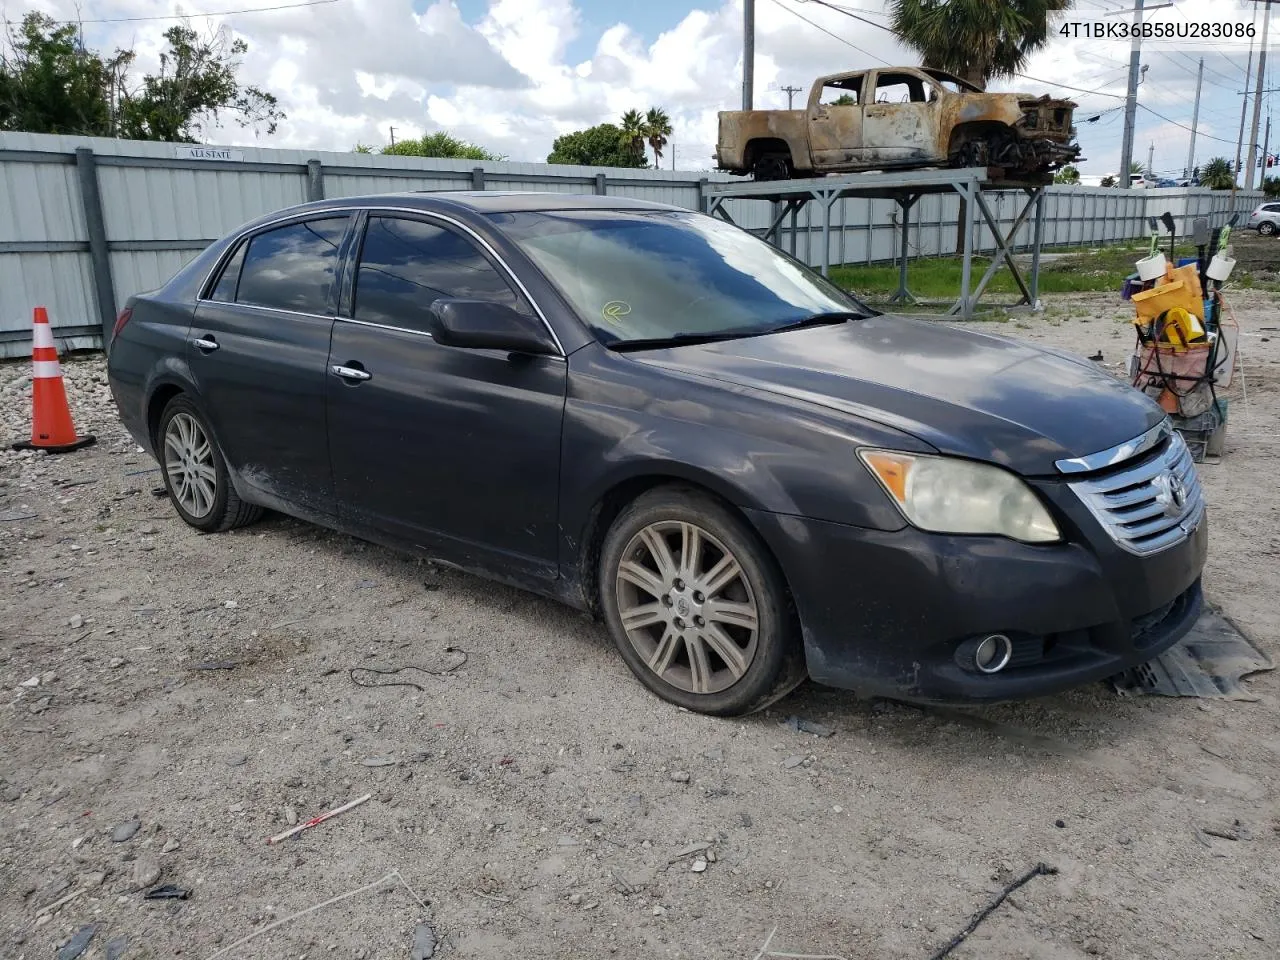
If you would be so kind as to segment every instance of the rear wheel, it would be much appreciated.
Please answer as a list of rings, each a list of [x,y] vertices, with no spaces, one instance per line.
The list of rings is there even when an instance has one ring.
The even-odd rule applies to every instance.
[[[620,514],[605,538],[601,558],[601,600],[606,622],[624,661],[647,687],[664,699],[694,711],[725,717],[760,710],[793,689],[805,676],[796,623],[781,575],[770,555],[752,531],[720,503],[696,490],[668,487],[647,493]]]
[[[1277,228],[1276,224],[1268,221],[1264,221],[1258,225],[1257,229],[1259,234],[1265,236],[1269,236],[1273,235],[1277,232]]]
[[[752,167],[753,179],[757,181],[770,181],[791,179],[792,171],[789,157],[781,154],[766,154],[756,159]]]
[[[190,526],[208,532],[227,530],[253,522],[261,516],[262,508],[244,501],[233,490],[225,460],[204,418],[192,402],[179,394],[169,401],[162,413],[158,429],[158,449],[162,474],[170,499],[179,515]]]

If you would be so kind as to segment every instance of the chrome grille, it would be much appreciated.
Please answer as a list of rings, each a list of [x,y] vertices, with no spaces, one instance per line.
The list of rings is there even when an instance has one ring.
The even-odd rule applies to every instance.
[[[1181,435],[1175,430],[1170,430],[1168,443],[1154,455],[1137,459],[1104,476],[1070,482],[1071,488],[1120,547],[1136,555],[1150,555],[1181,542],[1198,524],[1205,510],[1202,491],[1191,455]]]

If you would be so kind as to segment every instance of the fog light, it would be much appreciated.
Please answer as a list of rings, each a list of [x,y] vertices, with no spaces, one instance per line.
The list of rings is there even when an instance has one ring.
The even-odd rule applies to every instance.
[[[1012,644],[1008,637],[1000,634],[993,634],[984,638],[977,646],[974,656],[974,662],[977,670],[985,674],[994,674],[1004,669],[1010,661],[1013,653]]]

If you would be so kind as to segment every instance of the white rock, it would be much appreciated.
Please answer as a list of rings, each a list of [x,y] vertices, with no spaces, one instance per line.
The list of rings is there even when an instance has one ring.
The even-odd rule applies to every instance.
[[[707,868],[708,864],[706,860],[702,858],[698,858],[693,861],[690,868],[692,872],[697,873],[704,872]]]
[[[20,686],[28,689],[39,687],[41,680],[40,676],[36,675],[20,683]]]
[[[84,624],[84,617],[78,614],[74,614],[68,621],[68,626],[74,629],[80,629]]]

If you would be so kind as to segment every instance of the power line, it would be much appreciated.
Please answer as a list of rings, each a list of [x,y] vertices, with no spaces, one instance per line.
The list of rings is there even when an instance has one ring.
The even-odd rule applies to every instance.
[[[1187,125],[1171,119],[1166,116],[1139,102],[1137,106],[1142,109],[1167,122],[1186,130],[1191,131],[1192,128]],[[1231,144],[1236,142],[1208,134],[1202,131],[1198,131],[1196,136]]]
[[[771,0],[775,5],[788,12],[831,37],[867,56],[888,66],[892,66],[889,62],[859,47],[848,40],[834,33],[817,23],[809,19],[797,11],[785,5],[779,0]],[[817,0],[800,0],[800,2],[817,2]]]
[[[58,20],[53,22],[68,24],[98,24],[188,19],[192,18],[236,15],[269,12],[336,3],[340,0],[301,0],[303,1],[273,6],[186,14],[182,14],[65,20]],[[5,19],[5,24],[15,24],[18,22]]]

